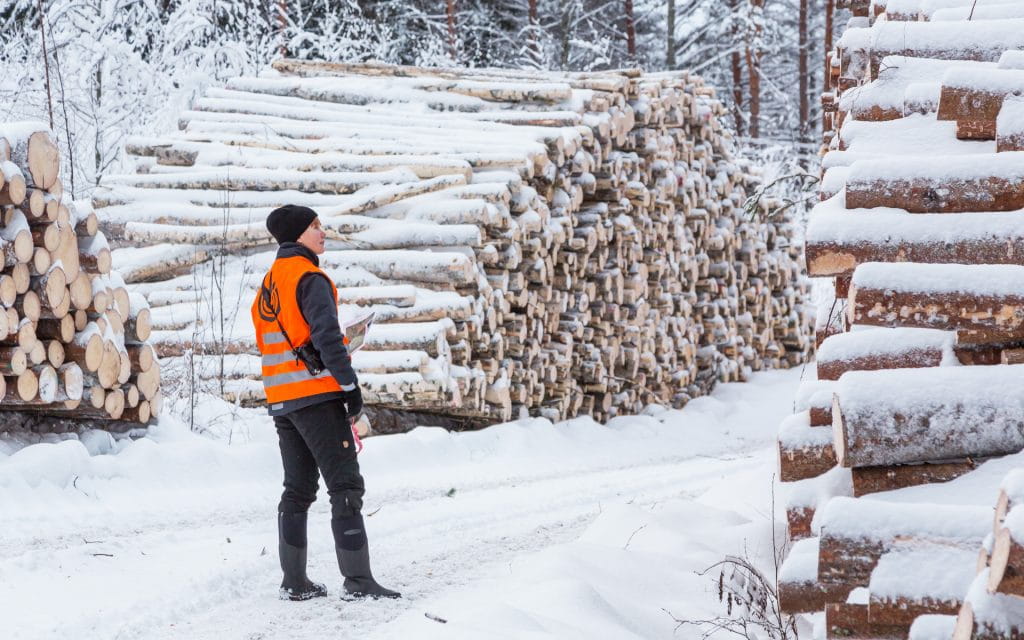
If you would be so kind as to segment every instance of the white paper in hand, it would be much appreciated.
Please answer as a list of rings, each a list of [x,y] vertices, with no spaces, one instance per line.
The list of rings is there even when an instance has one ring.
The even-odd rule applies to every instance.
[[[343,324],[343,330],[347,343],[347,350],[350,355],[357,351],[363,345],[367,333],[373,321],[375,314],[371,311]]]

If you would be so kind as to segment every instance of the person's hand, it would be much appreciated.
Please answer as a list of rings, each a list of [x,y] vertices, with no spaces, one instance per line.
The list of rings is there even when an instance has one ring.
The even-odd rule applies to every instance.
[[[343,400],[346,406],[347,415],[349,419],[356,419],[363,412],[363,401],[361,391],[357,384],[351,391],[344,392]]]

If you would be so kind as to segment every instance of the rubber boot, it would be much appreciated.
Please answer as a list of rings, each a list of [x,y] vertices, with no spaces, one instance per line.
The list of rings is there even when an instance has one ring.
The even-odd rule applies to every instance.
[[[279,527],[279,554],[281,566],[284,575],[279,594],[282,600],[300,601],[328,595],[324,585],[313,582],[306,575],[307,554],[306,535],[307,513],[279,513],[278,521]]]
[[[374,578],[370,569],[369,550],[361,514],[350,516],[332,519],[332,528],[335,536],[336,552],[340,571],[344,577],[344,588],[350,596],[358,598],[369,597],[374,599],[383,598],[401,598],[401,593],[382,587]]]

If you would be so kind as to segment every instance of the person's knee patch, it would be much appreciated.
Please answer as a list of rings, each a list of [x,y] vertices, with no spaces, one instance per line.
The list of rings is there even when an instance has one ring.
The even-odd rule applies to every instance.
[[[362,549],[367,544],[367,539],[362,516],[358,513],[353,516],[332,518],[332,529],[337,546],[345,550],[354,551]]]
[[[293,513],[281,512],[279,515],[279,525],[282,537],[285,543],[294,547],[303,548],[307,547],[307,513],[303,512],[299,513]]]

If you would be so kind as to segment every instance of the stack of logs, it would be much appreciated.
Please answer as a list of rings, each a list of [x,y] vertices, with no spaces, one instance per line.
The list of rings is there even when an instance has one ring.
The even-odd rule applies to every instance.
[[[0,125],[0,267],[0,411],[19,413],[3,415],[3,423],[47,432],[97,422],[110,429],[140,427],[155,418],[161,410],[160,373],[154,348],[145,342],[150,332],[149,314],[144,298],[130,295],[119,276],[111,270],[111,252],[89,203],[73,202],[65,195],[59,175],[60,156],[50,130],[40,123],[23,122]]]
[[[725,109],[699,77],[683,73],[645,74],[638,72],[566,74],[500,70],[434,69],[282,60],[273,76],[235,78],[224,89],[210,89],[180,118],[180,133],[131,141],[127,150],[138,157],[138,174],[107,177],[95,199],[102,226],[115,244],[115,265],[152,306],[157,353],[214,380],[223,396],[249,403],[263,398],[247,307],[274,255],[263,222],[273,207],[290,202],[315,208],[328,234],[328,250],[320,260],[339,288],[342,320],[372,310],[377,316],[363,351],[354,359],[368,403],[379,409],[425,412],[486,423],[528,414],[558,419],[584,414],[601,420],[654,403],[679,407],[721,381],[744,380],[750,371],[799,364],[808,352],[810,327],[802,306],[806,292],[789,218],[763,215],[780,204],[760,191],[761,180],[743,159],[734,158],[719,120]]]
[[[977,574],[971,584],[955,624],[953,638],[960,640],[971,638],[1016,638],[1022,636],[1024,617],[1024,470],[1016,469],[1008,474],[1002,482],[996,503],[991,535],[986,538],[977,560]]]
[[[1012,510],[1023,497],[1018,473],[1005,479],[993,530],[986,505],[892,502],[864,495],[956,479],[990,458],[1024,450],[1024,411],[1019,392],[1024,380],[1024,213],[1023,104],[1012,97],[1024,91],[1021,49],[1024,45],[1024,19],[1018,8],[967,0],[848,0],[838,5],[854,14],[828,61],[830,90],[822,99],[825,108],[822,201],[812,212],[806,236],[806,261],[811,277],[829,278],[834,293],[819,310],[816,332],[819,379],[801,390],[796,414],[782,424],[779,435],[781,478],[794,484],[787,514],[794,546],[781,571],[780,601],[787,613],[824,612],[827,637],[948,639],[1024,637],[1024,534]]]

